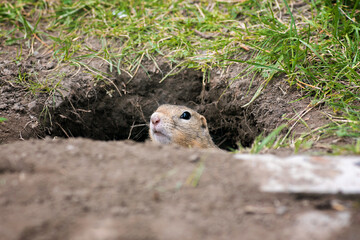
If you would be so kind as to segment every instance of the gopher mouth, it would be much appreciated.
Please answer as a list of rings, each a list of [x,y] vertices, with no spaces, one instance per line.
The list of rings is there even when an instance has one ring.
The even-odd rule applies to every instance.
[[[156,130],[152,130],[153,135],[153,139],[158,142],[162,144],[167,144],[171,143],[171,139],[170,136],[169,136],[162,131]]]
[[[160,131],[154,131],[153,134],[158,137],[166,137],[168,136],[164,134]]]

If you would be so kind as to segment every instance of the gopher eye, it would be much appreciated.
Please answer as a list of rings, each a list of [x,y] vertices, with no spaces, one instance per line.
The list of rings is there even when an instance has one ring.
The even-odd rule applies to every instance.
[[[185,113],[184,111],[180,117],[182,119],[189,120],[191,118],[191,114],[187,111],[185,111]]]

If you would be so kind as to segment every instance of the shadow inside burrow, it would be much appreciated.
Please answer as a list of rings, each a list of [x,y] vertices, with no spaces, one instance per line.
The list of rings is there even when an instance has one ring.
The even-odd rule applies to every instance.
[[[148,139],[148,125],[151,114],[162,104],[169,104],[184,105],[194,109],[206,117],[210,133],[215,143],[224,150],[237,149],[239,144],[248,148],[261,131],[255,118],[250,111],[233,102],[229,96],[218,99],[226,87],[226,84],[221,83],[211,86],[203,81],[203,72],[193,69],[186,69],[175,75],[168,77],[161,82],[165,73],[169,71],[168,67],[163,66],[161,75],[155,71],[147,71],[146,67],[133,78],[123,75],[117,75],[112,85],[105,81],[99,84],[90,91],[86,91],[84,87],[72,89],[72,94],[65,98],[63,102],[51,112],[51,120],[46,124],[51,136],[68,137],[81,137],[104,141],[130,139],[135,141],[142,142]]]

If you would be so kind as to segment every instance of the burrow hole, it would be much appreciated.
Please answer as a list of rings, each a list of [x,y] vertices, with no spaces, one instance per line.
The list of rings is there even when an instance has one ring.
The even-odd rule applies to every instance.
[[[219,96],[224,92],[227,84],[203,84],[203,72],[191,69],[187,69],[176,75],[168,77],[165,81],[159,83],[163,76],[157,72],[141,71],[131,80],[125,76],[117,76],[115,83],[121,91],[120,95],[112,85],[100,85],[88,93],[82,88],[72,89],[73,93],[62,102],[52,113],[51,122],[47,123],[52,136],[69,137],[83,137],[98,140],[121,140],[130,139],[141,142],[148,139],[148,125],[150,116],[160,104],[172,104],[185,105],[194,109],[206,117],[211,135],[214,141],[220,148],[228,150],[237,148],[239,143],[244,147],[249,147],[261,132],[261,128],[252,114],[240,107],[240,104],[233,100],[231,92],[219,100]]]

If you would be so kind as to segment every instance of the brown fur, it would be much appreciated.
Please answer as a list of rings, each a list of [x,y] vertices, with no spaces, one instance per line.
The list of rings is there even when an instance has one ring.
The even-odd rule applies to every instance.
[[[213,142],[208,130],[207,123],[205,117],[193,110],[184,106],[172,105],[165,104],[167,105],[162,105],[156,110],[154,114],[159,117],[162,125],[163,131],[165,131],[169,138],[167,143],[173,144],[177,144],[184,147],[211,148],[218,148]],[[188,111],[191,114],[191,118],[189,120],[181,119],[180,117],[184,111]],[[149,133],[152,141],[160,143],[157,139],[153,134],[151,127]]]

